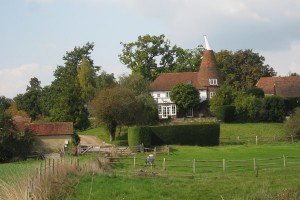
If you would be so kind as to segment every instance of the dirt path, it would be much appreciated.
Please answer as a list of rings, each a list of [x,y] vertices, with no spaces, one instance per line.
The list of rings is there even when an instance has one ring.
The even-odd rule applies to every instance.
[[[100,139],[95,136],[79,135],[80,139],[80,142],[81,146],[93,146],[91,145],[100,146],[112,146],[112,145],[100,140]]]

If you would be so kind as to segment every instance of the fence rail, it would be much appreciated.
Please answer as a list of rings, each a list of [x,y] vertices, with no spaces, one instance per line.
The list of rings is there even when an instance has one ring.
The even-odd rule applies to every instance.
[[[137,156],[129,157],[108,157],[111,164],[115,165],[116,169],[124,169],[125,165],[129,171],[149,171],[158,173],[173,172],[183,172],[195,174],[208,173],[213,172],[217,172],[228,173],[238,171],[254,171],[275,168],[286,168],[293,165],[300,165],[300,156],[290,156],[282,155],[284,156],[269,158],[257,158],[241,160],[220,159],[218,160],[199,160],[195,159],[191,160],[187,160],[165,159],[167,158],[159,159],[155,159],[154,164],[149,164],[145,163],[145,159],[136,157]]]
[[[255,144],[261,144],[278,143],[287,142],[291,143],[298,142],[300,141],[300,139],[292,135],[290,136],[260,136],[246,137],[240,136],[222,137],[220,139],[220,143],[223,144],[250,144],[248,143]]]

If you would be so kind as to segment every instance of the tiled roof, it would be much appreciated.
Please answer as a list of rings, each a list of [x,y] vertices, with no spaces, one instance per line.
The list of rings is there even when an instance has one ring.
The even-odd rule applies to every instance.
[[[73,123],[71,122],[57,122],[53,123],[34,123],[26,124],[26,128],[31,131],[34,135],[40,136],[61,135],[72,135],[73,133]]]
[[[275,83],[275,87],[276,95],[287,97],[300,97],[300,79],[299,81],[295,80],[297,81],[276,81]]]
[[[16,129],[20,131],[24,131],[25,127],[25,124],[31,123],[31,118],[27,117],[16,116],[12,118],[13,122],[15,125]]]
[[[263,89],[266,95],[274,95],[274,87],[276,82],[281,82],[300,81],[300,76],[289,76],[287,77],[264,77],[260,78],[256,85],[259,88]],[[291,84],[290,82],[289,84]]]
[[[176,84],[183,83],[187,83],[190,81],[193,86],[198,89],[202,89],[201,88],[198,81],[198,72],[181,72],[179,73],[164,73],[160,74],[150,86],[150,90],[153,91],[170,91]]]
[[[163,73],[158,76],[157,79],[154,80],[150,86],[150,90],[153,91],[170,91],[176,84],[181,83],[186,83],[191,82],[192,85],[197,89],[206,89],[207,86],[209,86],[209,79],[218,79],[218,85],[222,84],[222,81],[219,69],[218,69],[214,53],[212,50],[205,50],[203,56],[199,72],[190,72],[168,73]]]

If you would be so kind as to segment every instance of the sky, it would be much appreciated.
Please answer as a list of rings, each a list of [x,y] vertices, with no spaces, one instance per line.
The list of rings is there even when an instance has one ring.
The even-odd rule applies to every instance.
[[[136,41],[139,35],[156,35],[165,34],[166,38],[170,40],[171,45],[176,45],[186,49],[191,49],[204,44],[203,35],[207,35],[210,45],[215,52],[224,49],[234,51],[242,49],[251,49],[255,52],[265,57],[265,63],[273,67],[279,76],[287,76],[291,71],[300,74],[300,0],[294,0],[162,0],[7,0],[0,1],[0,95],[12,98],[19,94],[26,92],[26,86],[29,85],[30,78],[37,77],[41,82],[42,86],[50,85],[54,79],[53,73],[57,66],[64,64],[62,58],[67,51],[72,51],[75,46],[82,46],[88,42],[95,42],[95,47],[91,56],[95,65],[100,66],[108,73],[114,73],[116,77],[131,72],[119,60],[118,56],[122,50],[121,42],[126,43]]]

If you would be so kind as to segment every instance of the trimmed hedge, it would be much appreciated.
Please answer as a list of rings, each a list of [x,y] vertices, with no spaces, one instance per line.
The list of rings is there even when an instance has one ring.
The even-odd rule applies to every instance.
[[[128,128],[128,145],[131,146],[137,146],[143,143],[146,146],[150,146],[151,144],[151,138],[152,132],[150,127],[144,126],[134,126],[136,127],[132,127]]]
[[[183,145],[191,145],[210,146],[219,145],[220,127],[219,123],[204,123],[202,124],[176,125],[161,126],[145,127],[132,127],[128,129],[128,142],[129,146],[134,146],[138,145],[142,143],[146,146],[148,146],[150,140],[152,145],[174,144]]]

